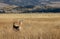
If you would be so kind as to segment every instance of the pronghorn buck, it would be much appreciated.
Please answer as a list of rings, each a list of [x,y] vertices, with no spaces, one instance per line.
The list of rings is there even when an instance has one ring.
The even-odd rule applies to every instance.
[[[13,22],[13,29],[19,31],[21,31],[22,27],[23,22],[22,24],[23,21],[22,20],[17,20],[19,21]]]

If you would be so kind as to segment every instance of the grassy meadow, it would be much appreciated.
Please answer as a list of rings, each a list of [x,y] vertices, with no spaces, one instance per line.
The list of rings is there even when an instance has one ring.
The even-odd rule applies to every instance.
[[[60,14],[53,14],[49,13],[51,14],[0,14],[0,39],[60,39]],[[17,22],[19,20],[23,20],[22,23],[21,29],[22,27],[22,29],[18,31],[14,30],[13,27],[13,22]]]

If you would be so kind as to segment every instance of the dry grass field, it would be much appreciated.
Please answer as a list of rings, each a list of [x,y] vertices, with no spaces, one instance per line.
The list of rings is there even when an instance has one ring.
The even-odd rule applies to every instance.
[[[60,14],[0,14],[0,39],[60,39]],[[22,29],[18,31],[13,29],[13,22],[17,22],[19,20],[23,20],[22,23],[22,27],[21,25]]]

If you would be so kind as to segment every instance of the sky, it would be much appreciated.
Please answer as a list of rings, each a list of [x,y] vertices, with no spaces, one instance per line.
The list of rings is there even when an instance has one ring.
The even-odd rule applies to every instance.
[[[14,5],[19,5],[17,6],[24,5],[39,5],[41,3],[39,2],[45,1],[49,2],[48,1],[50,2],[51,1],[55,2],[53,1],[60,1],[60,0],[0,0],[0,2],[1,2]]]

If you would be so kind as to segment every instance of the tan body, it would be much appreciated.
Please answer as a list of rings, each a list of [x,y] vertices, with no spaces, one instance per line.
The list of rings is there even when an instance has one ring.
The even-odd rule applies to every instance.
[[[13,23],[13,27],[16,31],[17,30],[21,31],[22,27],[22,21],[17,21]]]

